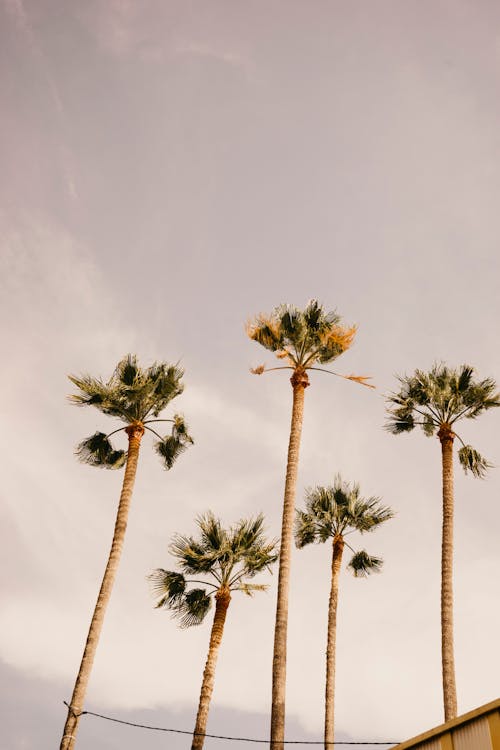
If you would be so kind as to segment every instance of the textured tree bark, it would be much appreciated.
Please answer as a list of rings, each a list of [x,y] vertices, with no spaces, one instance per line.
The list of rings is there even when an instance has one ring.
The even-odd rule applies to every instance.
[[[229,589],[225,588],[221,588],[215,595],[216,605],[209,646],[207,659],[204,671],[197,715],[191,750],[202,750],[204,743],[211,697],[213,692],[215,677],[215,671],[219,648],[221,643],[226,616],[231,597]]]
[[[454,656],[453,613],[453,525],[454,503],[453,470],[453,447],[454,433],[446,424],[440,428],[438,435],[441,441],[442,455],[442,486],[443,508],[442,531],[441,582],[441,627],[442,657],[442,674],[445,722],[457,717],[457,705]]]
[[[279,564],[278,589],[273,658],[271,723],[270,746],[272,750],[284,750],[285,710],[287,643],[288,598],[291,556],[291,547],[294,519],[296,487],[299,461],[299,455],[304,403],[304,390],[309,384],[307,373],[303,370],[297,368],[292,375],[293,401],[285,486]]]
[[[126,530],[129,511],[135,479],[141,439],[145,428],[140,424],[131,424],[126,429],[129,440],[128,453],[121,493],[116,519],[112,543],[106,567],[91,622],[78,674],[76,680],[60,745],[60,750],[73,750],[75,744],[80,715],[82,711],[88,683],[103,623],[106,609],[109,600],[119,564]]]
[[[333,540],[331,575],[331,585],[329,601],[326,660],[325,716],[324,737],[324,744],[325,750],[332,750],[334,746],[334,710],[335,686],[336,640],[338,595],[339,577],[344,546],[344,539],[340,536],[335,536]]]

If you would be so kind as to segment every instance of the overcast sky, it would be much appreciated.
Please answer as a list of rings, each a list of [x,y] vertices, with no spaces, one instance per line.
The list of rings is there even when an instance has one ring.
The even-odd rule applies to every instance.
[[[360,542],[386,560],[382,574],[360,581],[342,572],[337,647],[337,737],[400,741],[441,722],[440,614],[440,450],[438,441],[416,433],[398,438],[384,432],[384,394],[396,387],[395,374],[430,367],[435,360],[475,365],[480,376],[500,378],[499,322],[500,144],[500,5],[492,0],[206,0],[86,0],[1,0],[0,11],[1,101],[1,202],[2,468],[0,660],[10,722],[4,726],[11,750],[57,746],[108,550],[123,475],[79,465],[73,447],[93,430],[111,431],[115,422],[99,414],[70,407],[68,372],[108,377],[123,354],[134,351],[145,366],[156,360],[182,363],[187,390],[171,407],[185,414],[196,443],[167,474],[145,438],[124,551],[87,694],[89,710],[189,731],[193,725],[211,623],[182,632],[166,611],[155,611],[145,576],[155,567],[171,567],[168,544],[174,532],[192,533],[196,515],[210,508],[227,523],[264,511],[270,536],[279,534],[291,398],[286,372],[253,377],[248,368],[273,358],[244,335],[244,321],[285,301],[302,307],[313,297],[360,327],[354,347],[334,364],[339,372],[373,376],[377,391],[315,372],[307,391],[297,502],[301,507],[306,486],[330,483],[336,471],[393,507],[397,517]],[[465,712],[499,696],[500,469],[493,469],[485,482],[466,477],[456,468],[455,633],[459,712]],[[267,737],[276,579],[261,577],[271,588],[253,599],[234,595],[221,648],[208,732]],[[321,739],[330,549],[325,545],[294,552],[290,603],[287,738]],[[87,716],[81,723],[80,750],[130,750],[138,745],[138,734]],[[499,414],[491,413],[462,426],[463,437],[500,467]],[[143,733],[140,746],[185,748],[190,738]]]

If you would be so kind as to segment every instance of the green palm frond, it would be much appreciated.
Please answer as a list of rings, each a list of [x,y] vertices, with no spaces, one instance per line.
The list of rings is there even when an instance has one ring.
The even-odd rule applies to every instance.
[[[302,548],[317,541],[316,524],[312,515],[306,512],[297,510],[296,512],[295,527],[294,533],[296,546]]]
[[[177,560],[181,568],[188,574],[210,573],[213,569],[218,556],[213,551],[207,550],[204,544],[191,537],[176,534],[169,547],[170,552]]]
[[[383,562],[381,558],[370,556],[364,549],[354,554],[348,565],[355,577],[365,577],[372,573],[377,573],[381,570]]]
[[[186,423],[181,415],[175,415],[173,421],[171,435],[165,436],[162,440],[158,441],[154,444],[154,448],[163,460],[164,466],[167,470],[171,469],[178,457],[187,450],[188,447],[193,444],[193,440],[188,433],[188,429]]]
[[[386,429],[393,434],[398,434],[412,431],[415,425],[415,420],[412,411],[412,406],[405,405],[400,407],[392,409],[386,424]]]
[[[469,470],[476,478],[484,478],[489,468],[493,468],[493,464],[489,463],[481,454],[469,445],[464,445],[458,452],[459,460],[466,474]]]
[[[325,312],[317,300],[311,300],[303,311],[292,305],[284,304],[280,305],[269,315],[259,315],[246,326],[249,337],[273,352],[281,359],[285,359],[294,367],[302,367],[306,369],[317,363],[329,363],[349,348],[352,343],[356,331],[355,327],[347,328],[340,325],[341,317],[335,312]],[[259,374],[263,371],[260,367],[256,369]]]
[[[156,569],[147,577],[152,583],[152,589],[153,593],[158,599],[156,606],[159,608],[163,607],[172,608],[178,607],[185,592],[186,586],[186,581],[183,575],[174,571],[169,571],[162,569]]]
[[[186,593],[174,611],[174,616],[178,617],[180,621],[180,627],[183,629],[201,624],[211,607],[211,598],[205,589],[193,589]]]
[[[206,553],[213,554],[227,554],[229,543],[227,532],[223,529],[221,521],[211,512],[199,516],[197,521],[201,534],[201,544]]]
[[[126,463],[127,455],[126,451],[114,449],[109,439],[104,433],[96,432],[91,436],[83,440],[76,448],[75,453],[81,462],[94,466],[110,469],[119,469]]]
[[[424,434],[428,437],[432,437],[435,433],[437,428],[437,424],[433,418],[430,414],[424,414],[423,417],[422,427]]]

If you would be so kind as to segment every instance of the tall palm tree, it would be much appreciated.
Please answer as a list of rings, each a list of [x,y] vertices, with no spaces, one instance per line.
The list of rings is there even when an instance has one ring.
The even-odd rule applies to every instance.
[[[188,536],[176,535],[170,547],[170,552],[175,557],[182,572],[157,569],[149,576],[153,583],[153,590],[158,599],[156,606],[170,609],[179,619],[182,628],[200,624],[211,607],[212,595],[215,600],[215,610],[210,639],[207,659],[204,671],[191,750],[199,750],[203,747],[211,698],[214,686],[216,664],[232,590],[239,591],[251,596],[255,591],[266,590],[266,585],[248,583],[257,573],[270,568],[277,558],[277,540],[265,540],[263,525],[263,516],[259,515],[255,519],[243,520],[226,530],[211,512],[197,518],[197,523],[201,533],[199,539]],[[190,584],[201,584],[211,588],[190,588]],[[196,579],[185,578],[196,575]],[[199,576],[209,580],[198,580]]]
[[[455,438],[462,444],[458,452],[459,461],[466,473],[470,471],[475,477],[483,478],[490,465],[473,447],[465,443],[456,431],[456,423],[462,419],[474,419],[488,409],[500,406],[500,395],[496,392],[496,382],[490,378],[479,380],[474,379],[474,369],[466,364],[454,369],[441,363],[434,365],[428,373],[417,369],[412,376],[399,376],[400,390],[388,396],[388,417],[387,429],[394,434],[412,431],[416,424],[420,426],[426,436],[437,436],[441,443],[442,465],[442,502],[443,508],[442,529],[441,580],[441,623],[442,673],[445,722],[457,716],[457,711],[453,635],[453,525],[454,503],[453,472],[453,447]]]
[[[341,326],[341,317],[335,312],[325,312],[317,300],[311,300],[303,311],[289,305],[280,305],[269,315],[261,314],[247,324],[247,335],[287,363],[280,367],[266,368],[264,364],[251,371],[258,376],[270,370],[287,369],[293,371],[290,380],[293,392],[292,412],[285,482],[279,566],[278,590],[273,659],[271,725],[271,747],[275,750],[283,750],[284,744],[288,600],[294,510],[304,403],[304,391],[309,385],[308,371],[315,370],[326,372],[366,385],[367,378],[353,375],[344,376],[317,366],[333,361],[351,346],[357,328]]]
[[[355,577],[366,576],[371,573],[381,571],[382,559],[370,556],[365,550],[355,552],[346,540],[347,536],[358,530],[361,534],[375,530],[380,524],[392,518],[394,514],[391,509],[381,504],[379,498],[373,497],[366,499],[360,497],[360,490],[357,484],[350,485],[342,481],[340,475],[336,475],[333,486],[317,487],[306,492],[306,510],[297,512],[295,528],[295,539],[297,547],[301,548],[313,542],[320,543],[332,539],[331,581],[328,612],[326,663],[324,744],[326,750],[334,746],[334,708],[337,614],[339,583],[339,577],[344,545],[354,553],[348,565]]]
[[[170,419],[157,419],[169,402],[183,391],[182,377],[183,371],[176,365],[157,363],[146,369],[140,368],[134,355],[127,355],[118,364],[108,383],[87,375],[80,377],[68,376],[80,392],[70,397],[70,401],[77,406],[93,406],[105,414],[116,418],[126,424],[108,434],[97,432],[80,443],[76,451],[80,460],[93,466],[115,469],[125,466],[125,470],[111,547],[101,586],[91,621],[86,643],[71,700],[59,750],[72,750],[75,744],[79,720],[107,606],[115,579],[122,550],[138,461],[141,440],[145,430],[156,436],[155,448],[161,458],[165,468],[170,469],[177,458],[192,442],[183,419],[179,414]],[[123,430],[128,436],[128,451],[118,450],[111,445],[110,436]],[[171,434],[161,437],[151,425],[156,422],[172,422]]]

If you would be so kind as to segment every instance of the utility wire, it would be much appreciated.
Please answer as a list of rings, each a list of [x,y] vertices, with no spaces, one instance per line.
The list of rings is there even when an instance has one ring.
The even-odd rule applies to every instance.
[[[90,711],[83,711],[77,714],[73,710],[65,700],[64,703],[72,712],[76,716],[89,715],[109,721],[142,729],[174,733],[195,736],[203,736],[208,738],[264,744],[270,744],[272,740],[264,739],[259,739],[198,733],[192,731],[160,727],[149,725],[140,724],[111,717]],[[332,745],[355,745],[359,746],[368,745],[397,745],[398,741],[389,741],[385,742],[377,741],[337,741],[326,743]],[[284,740],[282,744],[309,745],[325,745],[324,740],[319,741],[291,740]]]

